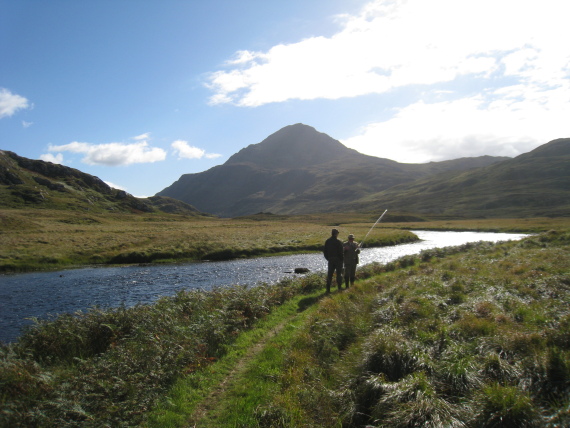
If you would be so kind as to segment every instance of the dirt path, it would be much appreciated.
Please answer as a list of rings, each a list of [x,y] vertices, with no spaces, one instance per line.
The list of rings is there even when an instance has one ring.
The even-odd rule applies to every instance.
[[[211,411],[219,406],[219,403],[223,401],[223,396],[231,385],[244,373],[251,361],[255,359],[264,348],[269,341],[278,334],[290,321],[294,317],[293,315],[276,326],[247,352],[237,363],[228,375],[198,404],[189,422],[189,427],[196,428],[200,428],[201,424]]]

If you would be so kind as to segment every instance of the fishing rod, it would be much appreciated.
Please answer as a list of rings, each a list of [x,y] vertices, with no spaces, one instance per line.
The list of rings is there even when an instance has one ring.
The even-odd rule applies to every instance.
[[[388,210],[386,209],[369,230],[367,234],[365,235],[364,239],[360,242],[359,247],[362,248],[364,242],[369,234],[376,225],[376,224],[380,222],[382,218],[386,213]]]

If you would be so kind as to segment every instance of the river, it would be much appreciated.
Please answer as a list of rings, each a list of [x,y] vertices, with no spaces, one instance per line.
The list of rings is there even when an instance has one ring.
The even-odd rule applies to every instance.
[[[215,262],[202,262],[178,264],[142,266],[106,267],[89,267],[52,272],[31,273],[0,276],[0,341],[7,343],[17,339],[22,327],[32,323],[31,318],[43,319],[62,313],[71,313],[96,306],[104,308],[150,303],[155,301],[161,296],[172,295],[183,289],[210,289],[217,286],[242,285],[255,285],[261,283],[273,283],[285,278],[295,276],[294,269],[298,267],[308,268],[312,272],[325,271],[326,264],[322,254],[307,254],[257,258]],[[417,254],[426,249],[461,245],[468,242],[487,241],[494,242],[521,239],[528,235],[499,233],[414,231],[421,241],[395,246],[363,249],[360,256],[360,265],[376,262],[386,263],[406,255]]]

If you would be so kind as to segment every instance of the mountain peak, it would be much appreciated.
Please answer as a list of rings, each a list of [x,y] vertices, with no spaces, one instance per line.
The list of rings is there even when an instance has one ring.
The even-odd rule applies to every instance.
[[[347,148],[338,141],[310,126],[300,123],[284,127],[271,135],[259,143],[250,145],[229,158],[226,164],[252,164],[273,169],[293,169],[322,164],[348,156],[360,155],[357,151]]]

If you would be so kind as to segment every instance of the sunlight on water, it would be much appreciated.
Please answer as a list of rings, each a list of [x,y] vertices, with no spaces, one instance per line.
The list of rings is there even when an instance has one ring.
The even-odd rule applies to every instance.
[[[9,342],[17,338],[22,326],[31,322],[25,318],[42,318],[60,313],[74,312],[96,306],[103,307],[132,306],[138,303],[151,303],[161,296],[172,295],[182,289],[209,289],[216,286],[241,285],[255,285],[259,283],[273,283],[287,277],[293,277],[295,267],[306,267],[312,272],[325,271],[326,262],[321,254],[304,254],[288,256],[260,258],[219,262],[208,262],[155,266],[140,266],[89,268],[52,272],[0,276],[0,341]],[[447,232],[413,231],[422,241],[414,243],[378,248],[364,248],[360,256],[360,265],[375,262],[386,263],[406,255],[416,254],[426,249],[459,245],[469,242],[488,241],[492,242],[521,239],[528,235],[518,234],[469,232]]]

